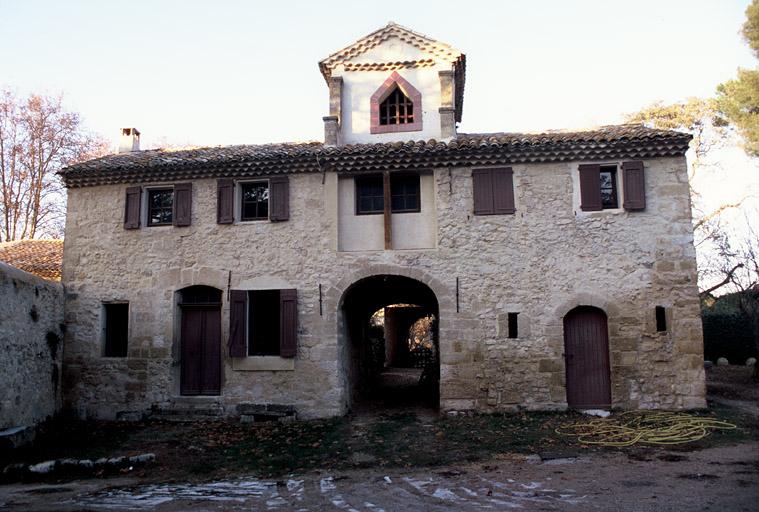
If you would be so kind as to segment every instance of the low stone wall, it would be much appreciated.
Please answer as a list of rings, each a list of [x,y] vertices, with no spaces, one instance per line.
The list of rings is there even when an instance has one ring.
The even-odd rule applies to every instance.
[[[31,427],[51,416],[59,409],[61,403],[60,380],[63,344],[63,287],[58,283],[45,280],[0,262],[0,365],[0,431],[21,427]]]

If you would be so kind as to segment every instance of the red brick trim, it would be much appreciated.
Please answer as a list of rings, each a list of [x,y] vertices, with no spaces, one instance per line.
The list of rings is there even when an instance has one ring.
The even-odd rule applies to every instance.
[[[422,131],[422,98],[420,92],[395,70],[376,91],[371,97],[370,102],[370,133],[374,134],[418,131]],[[379,106],[384,99],[392,92],[396,83],[401,90],[412,102],[414,109],[414,116],[415,120],[414,123],[393,125],[379,125]]]

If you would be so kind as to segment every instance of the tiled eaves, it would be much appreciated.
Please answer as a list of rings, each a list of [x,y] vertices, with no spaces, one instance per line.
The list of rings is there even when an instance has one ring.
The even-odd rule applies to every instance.
[[[107,184],[174,181],[218,177],[237,177],[324,172],[357,173],[387,170],[464,167],[525,163],[543,163],[569,161],[596,161],[681,156],[687,151],[691,136],[684,133],[649,129],[637,126],[624,125],[585,132],[534,134],[463,134],[449,143],[432,140],[339,146],[326,146],[320,143],[282,144],[204,148],[176,152],[150,151],[109,156],[68,167],[61,172],[67,187],[82,187]]]

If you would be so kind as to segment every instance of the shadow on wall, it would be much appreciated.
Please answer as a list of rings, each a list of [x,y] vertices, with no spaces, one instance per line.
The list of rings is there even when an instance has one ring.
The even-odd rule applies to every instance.
[[[63,288],[59,283],[45,280],[6,264],[0,263],[0,325],[0,429],[0,448],[16,447],[32,439],[36,426],[55,415],[61,407],[61,376],[62,342],[64,327]]]

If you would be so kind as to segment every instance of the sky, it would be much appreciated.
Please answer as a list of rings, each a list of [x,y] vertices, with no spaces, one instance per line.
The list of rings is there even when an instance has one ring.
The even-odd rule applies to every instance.
[[[119,127],[135,126],[142,132],[143,148],[162,143],[208,145],[318,140],[323,136],[322,116],[328,113],[327,89],[316,62],[391,20],[459,48],[467,55],[467,77],[463,119],[459,132],[534,131],[618,123],[629,113],[656,101],[671,102],[691,96],[711,96],[717,84],[734,76],[737,68],[756,65],[739,32],[749,0],[525,1],[419,1],[383,4],[353,0],[255,2],[251,1],[68,1],[0,0],[0,85],[23,92],[63,93],[67,107],[80,112],[89,128],[115,141]]]

